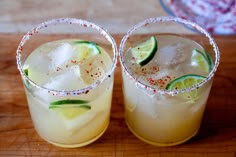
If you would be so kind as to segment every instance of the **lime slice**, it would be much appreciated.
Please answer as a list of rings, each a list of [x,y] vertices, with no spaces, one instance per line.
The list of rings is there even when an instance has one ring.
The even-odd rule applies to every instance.
[[[63,117],[68,120],[69,120],[73,119],[85,113],[91,109],[91,106],[87,105],[88,101],[82,100],[58,100],[60,101],[51,102],[49,108],[56,112]]]
[[[51,102],[49,108],[53,107],[54,106],[66,105],[77,104],[85,104],[89,102],[90,101],[82,100],[72,100],[68,99],[66,100],[62,100]]]
[[[28,68],[27,68],[23,70],[24,74],[27,76],[29,76],[29,72]]]
[[[155,36],[151,36],[150,38],[143,42],[138,44],[138,45],[131,49],[133,56],[135,57],[136,63],[140,65],[141,66],[143,66],[150,62],[154,56],[158,48],[158,44]]]
[[[178,78],[177,78],[168,84],[166,88],[168,90],[179,90],[186,89],[190,88],[199,83],[203,81],[206,77],[200,75],[192,74],[188,74],[183,76],[182,76]],[[194,90],[190,92],[187,92],[180,94],[187,99],[193,99],[193,100],[197,98],[198,98],[198,89]]]
[[[206,50],[205,53],[208,60],[209,66],[209,70],[210,72],[213,68],[214,64],[212,59],[210,55]]]
[[[52,108],[53,110],[66,119],[69,120],[73,119],[85,113],[92,108],[90,107],[92,106],[86,105],[78,105],[80,106],[66,107],[56,107]]]
[[[24,83],[27,89],[30,89],[30,82],[29,84],[28,80],[24,79]],[[24,69],[23,70],[24,73],[27,77],[29,75],[28,68]]]
[[[78,52],[77,59],[79,61],[81,61],[85,59],[90,58],[90,57],[101,53],[101,51],[96,43],[88,41],[77,41],[73,42],[76,44],[74,46],[77,52]]]
[[[191,63],[192,65],[200,67],[201,69],[207,73],[209,73],[211,70],[212,64],[211,66],[212,62],[213,61],[209,62],[211,61],[207,58],[209,57],[210,59],[210,56],[205,55],[205,53],[200,51],[196,49],[195,48],[192,52]]]

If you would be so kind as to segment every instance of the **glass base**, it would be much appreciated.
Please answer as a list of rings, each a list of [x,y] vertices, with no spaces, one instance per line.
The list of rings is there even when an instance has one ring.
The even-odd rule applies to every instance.
[[[175,146],[183,143],[187,141],[193,137],[198,133],[198,130],[197,130],[190,136],[182,140],[170,143],[160,143],[148,140],[137,134],[129,125],[127,121],[126,122],[126,123],[129,129],[138,139],[142,140],[142,141],[155,146],[165,147],[170,146]]]
[[[43,139],[49,143],[50,143],[56,146],[64,148],[75,148],[82,147],[88,145],[92,143],[102,136],[103,134],[107,129],[109,125],[109,122],[107,125],[101,133],[88,141],[82,143],[74,144],[65,144],[54,142],[48,139],[43,137],[40,135],[39,136]]]

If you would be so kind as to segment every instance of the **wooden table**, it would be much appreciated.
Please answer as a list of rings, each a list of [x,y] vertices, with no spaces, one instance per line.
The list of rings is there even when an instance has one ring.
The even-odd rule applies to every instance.
[[[215,38],[219,46],[221,53],[221,63],[215,77],[211,93],[209,99],[200,133],[195,137],[186,143],[175,147],[157,147],[146,144],[135,137],[128,129],[124,120],[124,114],[122,94],[121,83],[120,67],[118,66],[115,73],[116,77],[114,89],[112,110],[111,117],[111,121],[108,129],[102,137],[93,144],[81,148],[67,149],[56,147],[44,141],[38,136],[33,127],[28,108],[22,84],[19,73],[16,67],[15,52],[22,35],[10,34],[0,34],[0,122],[0,157],[30,157],[43,156],[68,157],[81,156],[85,157],[96,156],[104,156],[109,157],[114,156],[121,157],[125,156],[132,157],[195,157],[236,157],[236,50],[236,36],[216,36]],[[119,42],[122,35],[114,35],[116,40]]]
[[[86,20],[91,21],[103,26],[104,28],[108,29],[109,32],[122,33],[126,32],[132,26],[138,22],[147,18],[158,16],[163,16],[167,14],[161,6],[159,0],[147,0],[144,4],[142,0],[97,0],[95,3],[94,0],[52,0],[48,1],[40,0],[35,1],[29,0],[0,0],[0,32],[15,32],[26,32],[37,25],[42,22],[53,18],[64,17],[70,17],[86,19]]]

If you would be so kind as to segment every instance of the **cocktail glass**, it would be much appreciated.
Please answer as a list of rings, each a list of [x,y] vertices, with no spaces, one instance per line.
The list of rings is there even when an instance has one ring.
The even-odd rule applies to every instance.
[[[216,44],[214,40],[208,32],[196,24],[179,18],[169,17],[160,17],[147,19],[135,25],[126,33],[121,42],[119,51],[122,70],[125,111],[125,118],[128,126],[132,133],[140,139],[150,144],[161,146],[171,146],[180,144],[188,140],[192,137],[196,135],[200,127],[203,115],[212,84],[214,75],[218,67],[220,55]]]
[[[117,60],[117,50],[115,41],[109,33],[101,27],[91,22],[81,19],[63,18],[46,21],[34,28],[23,37],[17,49],[17,65],[21,75],[24,85],[29,108],[33,123],[36,130],[39,135],[48,142],[61,147],[65,147],[69,148],[85,146],[95,141],[104,133],[108,126],[112,99],[113,82],[114,78],[113,75]]]

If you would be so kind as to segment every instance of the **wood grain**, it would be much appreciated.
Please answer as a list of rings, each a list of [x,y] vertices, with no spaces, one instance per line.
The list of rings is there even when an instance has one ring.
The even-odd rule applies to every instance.
[[[26,101],[25,95],[19,73],[16,67],[15,52],[22,35],[6,34],[0,34],[0,101],[0,157],[40,157],[38,156],[57,157],[63,156],[70,157],[78,156],[89,157],[97,156],[110,157],[177,157],[190,157],[236,157],[236,54],[235,50],[236,40],[236,36],[215,36],[221,52],[221,63],[215,77],[212,89],[209,98],[202,126],[199,134],[188,142],[178,146],[172,147],[157,147],[146,144],[136,138],[128,129],[124,120],[124,114],[121,83],[120,66],[118,65],[115,74],[115,81],[113,99],[113,104],[111,114],[111,121],[108,129],[102,137],[93,144],[81,148],[69,149],[59,148],[47,143],[38,136],[33,127]],[[115,39],[119,44],[122,35],[114,35]],[[50,36],[45,37],[50,39]]]
[[[142,1],[132,0],[97,0],[95,3],[94,0],[49,0],[51,1],[39,0],[35,1],[29,0],[0,0],[0,32],[26,32],[36,25],[46,20],[62,17],[69,17],[80,18],[95,22],[96,23],[103,26],[111,32],[121,33],[125,33],[128,29],[136,23],[140,21],[150,17],[161,16],[167,15],[161,6],[158,0],[147,0],[143,4]]]

